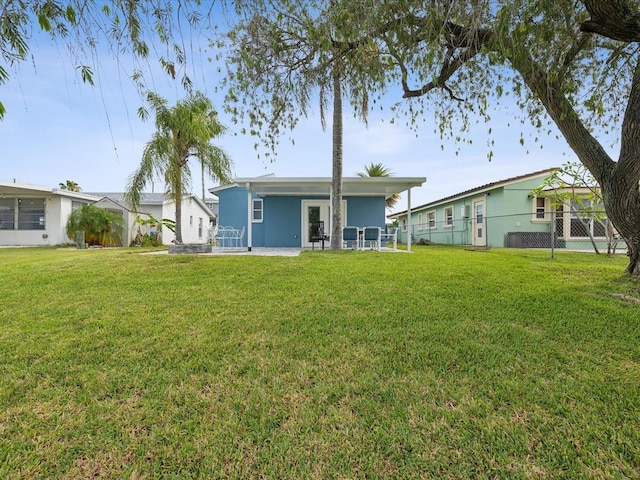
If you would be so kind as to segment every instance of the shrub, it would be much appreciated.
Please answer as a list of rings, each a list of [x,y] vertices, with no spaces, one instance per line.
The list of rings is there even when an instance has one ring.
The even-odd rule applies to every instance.
[[[67,220],[66,229],[68,237],[75,241],[77,231],[83,231],[85,235],[85,242],[89,245],[114,246],[121,244],[123,227],[124,222],[122,216],[91,204],[87,204],[73,211]]]

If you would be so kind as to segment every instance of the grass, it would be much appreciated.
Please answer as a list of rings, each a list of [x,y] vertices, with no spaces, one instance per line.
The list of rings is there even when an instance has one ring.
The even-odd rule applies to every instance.
[[[640,478],[640,307],[611,297],[611,292],[640,297],[640,284],[624,275],[626,257],[611,258],[561,252],[553,261],[547,252],[500,249],[482,252],[440,247],[414,247],[414,254],[362,252],[309,252],[293,258],[138,255],[139,250],[0,249],[0,372],[0,478],[8,478],[520,478]]]

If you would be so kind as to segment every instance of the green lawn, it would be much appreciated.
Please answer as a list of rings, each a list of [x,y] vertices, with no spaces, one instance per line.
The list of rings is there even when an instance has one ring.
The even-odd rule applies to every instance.
[[[548,252],[496,249],[484,253],[441,247],[414,247],[414,253],[340,252],[304,252],[300,257],[198,256],[139,255],[139,250],[0,249],[0,478],[243,478],[293,479],[312,478],[640,478],[640,306],[611,297],[611,292],[640,297],[640,283],[624,275],[626,258],[564,253],[551,260]]]

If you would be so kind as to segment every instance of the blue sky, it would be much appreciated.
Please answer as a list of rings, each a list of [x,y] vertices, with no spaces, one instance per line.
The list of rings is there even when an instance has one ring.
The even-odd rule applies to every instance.
[[[95,86],[83,84],[64,50],[45,41],[31,44],[33,60],[19,66],[7,84],[0,86],[0,97],[8,112],[0,125],[0,180],[54,187],[66,180],[74,180],[86,191],[123,191],[128,177],[138,166],[143,148],[153,132],[153,121],[141,122],[136,111],[143,103],[125,72],[118,68],[114,58],[108,55],[101,59],[101,68],[96,73]],[[518,110],[494,113],[491,126],[495,143],[493,161],[488,161],[487,133],[489,125],[474,125],[471,131],[472,145],[445,142],[443,149],[429,117],[417,133],[398,123],[390,124],[391,111],[371,115],[368,128],[346,111],[344,118],[344,176],[353,176],[367,164],[381,162],[390,168],[396,176],[425,176],[427,180],[423,187],[412,190],[412,204],[418,205],[487,183],[559,165],[576,159],[562,138],[542,137],[542,150],[532,140],[536,132],[523,131],[530,150],[520,145],[521,124],[514,120]],[[257,157],[252,138],[233,133],[241,130],[221,113],[221,121],[229,127],[229,134],[216,140],[216,144],[224,148],[234,161],[233,174],[238,177],[257,176],[272,173],[278,176],[331,176],[331,124],[323,133],[317,111],[293,130],[294,145],[284,138],[273,163]],[[215,65],[202,62],[191,67],[196,87],[206,93],[221,112],[222,93],[216,92],[217,75]],[[166,80],[161,73],[152,77],[157,91],[172,103],[181,98],[183,91]],[[402,101],[399,87],[384,98],[389,104]],[[199,168],[193,163],[194,176],[192,190],[197,194],[200,190]],[[207,180],[206,187],[216,186],[213,181]]]

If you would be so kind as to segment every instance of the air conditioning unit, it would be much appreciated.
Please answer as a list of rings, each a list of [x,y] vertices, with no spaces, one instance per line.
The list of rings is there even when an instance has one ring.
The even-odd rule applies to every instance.
[[[470,214],[470,209],[469,205],[462,205],[461,208],[461,213],[460,213],[462,218],[469,218]]]

